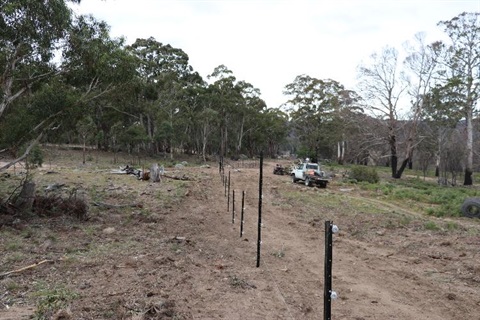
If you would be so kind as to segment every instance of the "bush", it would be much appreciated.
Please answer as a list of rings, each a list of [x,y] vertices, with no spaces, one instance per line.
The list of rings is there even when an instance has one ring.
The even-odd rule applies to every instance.
[[[31,151],[30,156],[30,163],[39,167],[41,167],[43,163],[43,153],[39,146],[37,145],[35,145]]]
[[[357,166],[353,167],[350,174],[350,178],[360,182],[378,183],[379,181],[379,176],[375,168],[363,166]]]

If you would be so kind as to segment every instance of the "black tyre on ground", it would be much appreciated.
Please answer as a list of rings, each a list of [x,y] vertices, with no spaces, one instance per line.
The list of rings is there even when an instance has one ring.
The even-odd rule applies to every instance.
[[[474,218],[480,218],[480,198],[467,198],[464,202],[461,208],[462,213],[465,217]]]
[[[318,187],[321,188],[326,188],[327,186],[327,182],[322,181],[322,182],[319,183]]]
[[[291,175],[292,179],[292,182],[295,183],[297,182],[297,179],[296,179],[294,174]]]
[[[305,180],[305,185],[310,187],[311,185],[312,187],[312,184],[310,180],[310,178],[306,177]]]

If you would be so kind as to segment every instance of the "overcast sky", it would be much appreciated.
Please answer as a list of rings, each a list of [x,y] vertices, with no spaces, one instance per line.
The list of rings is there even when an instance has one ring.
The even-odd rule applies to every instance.
[[[76,13],[89,14],[110,24],[112,37],[124,36],[129,44],[140,38],[154,37],[157,41],[181,49],[189,55],[191,66],[205,78],[218,66],[222,64],[232,71],[237,80],[244,80],[260,90],[261,96],[269,107],[278,107],[287,100],[282,93],[285,86],[293,81],[297,75],[305,74],[320,79],[332,79],[338,81],[350,89],[355,89],[358,65],[373,53],[379,51],[387,45],[400,48],[405,41],[411,41],[417,32],[426,32],[428,42],[443,38],[443,31],[437,25],[438,21],[449,20],[463,12],[480,12],[480,0],[452,0],[448,1],[414,0],[215,0],[82,0],[81,5],[74,7]]]

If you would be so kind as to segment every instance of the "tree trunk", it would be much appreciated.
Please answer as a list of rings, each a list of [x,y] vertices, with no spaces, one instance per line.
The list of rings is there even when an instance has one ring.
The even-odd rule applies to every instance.
[[[83,140],[83,146],[82,159],[82,163],[85,164],[86,162],[86,138],[84,135]]]
[[[389,141],[390,143],[390,147],[391,155],[390,157],[391,161],[390,161],[392,177],[396,179],[397,171],[398,160],[396,144],[396,139],[395,135],[390,135]]]
[[[236,149],[236,155],[239,155],[241,150],[243,136],[244,134],[244,127],[245,117],[243,116],[242,118],[239,135],[238,134],[238,139]]]
[[[471,169],[467,168],[465,170],[464,185],[473,185],[473,173]]]
[[[473,185],[473,175],[472,177],[473,171],[473,130],[472,121],[473,113],[471,108],[470,108],[467,113],[466,119],[467,133],[466,149],[467,157],[466,166],[465,170],[464,185]]]
[[[403,173],[403,172],[407,166],[408,162],[409,164],[409,159],[404,159],[406,160],[403,160],[399,169],[395,175],[394,178],[399,179],[400,179]]]
[[[342,142],[337,142],[337,161],[339,165],[343,165],[344,163],[345,145],[345,141],[340,141]]]

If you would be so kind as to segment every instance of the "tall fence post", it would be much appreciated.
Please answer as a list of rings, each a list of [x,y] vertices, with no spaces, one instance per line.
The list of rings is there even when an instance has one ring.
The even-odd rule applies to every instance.
[[[236,223],[235,222],[235,190],[233,190],[232,193],[232,224]]]
[[[257,260],[256,267],[258,268],[260,265],[260,260],[261,242],[261,238],[262,216],[262,200],[263,194],[262,196],[263,178],[263,152],[261,152],[260,156],[259,173],[260,171],[259,178],[259,194],[258,215],[258,229],[257,250]]]
[[[244,216],[244,205],[245,195],[245,191],[242,191],[242,195],[241,212],[240,229],[240,237],[244,236],[243,235]]]
[[[336,299],[337,295],[336,292],[332,290],[332,272],[333,250],[333,239],[332,234],[338,232],[338,227],[330,221],[325,221],[325,254],[324,277],[324,320],[331,320],[331,303],[332,299]]]
[[[227,211],[228,213],[230,209],[229,205],[230,207],[230,172],[229,170],[228,179],[228,189],[227,196],[228,194],[227,199]]]

